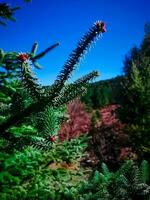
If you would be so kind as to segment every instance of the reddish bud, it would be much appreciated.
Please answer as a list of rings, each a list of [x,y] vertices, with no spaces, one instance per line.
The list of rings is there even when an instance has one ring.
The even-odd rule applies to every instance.
[[[55,141],[55,136],[50,136],[49,139],[53,144]]]
[[[101,29],[102,33],[106,32],[106,26],[105,22],[101,22]]]
[[[29,59],[29,55],[25,53],[22,53],[18,55],[17,58],[19,61],[23,62]]]

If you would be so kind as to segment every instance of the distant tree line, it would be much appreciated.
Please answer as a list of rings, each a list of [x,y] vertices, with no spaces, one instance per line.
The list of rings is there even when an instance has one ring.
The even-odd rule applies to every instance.
[[[106,80],[93,83],[89,84],[87,92],[82,98],[81,100],[89,107],[96,109],[110,104],[114,104],[119,103],[119,99],[120,94],[121,86],[120,84],[123,78],[123,76],[118,76],[118,77]]]

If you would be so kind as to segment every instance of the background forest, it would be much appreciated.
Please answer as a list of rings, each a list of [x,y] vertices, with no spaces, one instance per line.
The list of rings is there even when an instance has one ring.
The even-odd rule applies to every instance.
[[[150,23],[145,24],[145,34],[142,42],[139,47],[131,47],[131,51],[127,54],[124,60],[123,75],[112,79],[96,82],[92,82],[99,74],[96,70],[83,76],[72,83],[67,82],[79,62],[95,40],[103,35],[107,34],[105,21],[96,21],[91,27],[82,37],[68,58],[52,85],[48,86],[42,86],[35,75],[34,69],[41,70],[40,59],[60,45],[56,43],[37,54],[38,46],[37,42],[33,44],[30,51],[22,53],[18,52],[6,52],[0,49],[0,200],[73,200],[150,200],[150,173],[149,169],[150,155],[150,41]],[[20,7],[13,8],[9,5],[5,3],[0,3],[0,18],[1,28],[6,25],[8,20],[14,20],[14,14]]]

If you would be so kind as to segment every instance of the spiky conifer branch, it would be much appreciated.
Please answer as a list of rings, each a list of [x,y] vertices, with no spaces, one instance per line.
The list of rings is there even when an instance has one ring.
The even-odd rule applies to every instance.
[[[80,78],[73,83],[76,84],[86,84],[90,82],[88,81],[92,81],[94,79],[99,76],[99,75],[98,71],[94,71]]]
[[[31,55],[34,57],[36,54],[38,46],[38,44],[39,43],[35,42],[32,47],[31,51]]]
[[[14,149],[21,150],[25,147],[28,146],[32,146],[38,149],[47,150],[51,148],[52,147],[52,143],[49,139],[49,138],[38,137],[34,137],[27,135],[20,136],[19,138],[14,136],[9,132],[7,132],[7,137],[3,138],[5,139],[9,142],[8,143],[6,147],[8,152],[10,152]]]
[[[6,130],[13,125],[17,123],[18,124],[22,123],[22,122],[24,118],[29,116],[32,113],[36,113],[44,110],[45,106],[49,105],[54,107],[61,106],[73,99],[84,94],[86,91],[85,83],[92,79],[90,78],[95,78],[97,76],[97,72],[93,72],[80,79],[79,79],[74,83],[76,84],[71,84],[63,88],[65,89],[60,92],[59,96],[52,101],[50,101],[49,97],[42,97],[39,104],[39,102],[37,102],[33,103],[21,112],[19,112],[12,116],[5,122],[0,126],[2,132]],[[95,77],[94,76],[95,74]]]
[[[9,132],[9,128],[14,125],[22,123],[24,118],[32,114],[37,112],[44,111],[45,106],[60,106],[78,96],[82,94],[86,91],[85,85],[87,81],[91,79],[98,74],[95,71],[94,73],[84,77],[75,82],[75,84],[71,84],[66,90],[65,86],[65,82],[70,76],[72,72],[75,68],[85,51],[94,40],[101,32],[105,32],[104,23],[96,22],[95,24],[86,35],[82,38],[77,47],[70,56],[65,65],[63,69],[52,86],[48,95],[43,92],[40,86],[37,82],[37,79],[32,75],[32,71],[28,63],[29,59],[34,65],[34,61],[35,61],[43,56],[59,44],[55,44],[48,48],[44,51],[36,56],[34,55],[37,48],[37,44],[34,44],[31,54],[26,54],[18,55],[17,58],[19,63],[22,68],[21,70],[24,84],[28,90],[32,97],[36,99],[36,101],[23,110],[18,112],[11,116],[4,122],[0,125],[1,131],[1,136],[8,140],[11,136]]]
[[[83,96],[86,92],[86,84],[90,81],[97,77],[98,76],[98,72],[96,71],[94,71],[90,73],[77,80],[72,84],[69,84],[64,87],[59,94],[53,101],[53,106],[57,106],[65,104],[70,101],[79,96]]]
[[[13,16],[16,10],[20,9],[20,7],[11,8],[10,5],[9,5],[6,3],[0,3],[0,24],[5,26],[6,24],[4,20],[7,20],[16,21],[14,17]]]
[[[51,51],[59,45],[59,43],[55,43],[57,44],[54,44],[49,47],[37,55],[32,57],[31,60],[34,61],[41,58]],[[33,45],[33,50],[32,48],[33,53],[34,53],[37,47],[37,46],[36,42],[34,47]]]
[[[37,79],[34,74],[32,70],[31,71],[31,67],[28,62],[24,62],[23,64],[22,62],[21,69],[21,74],[22,82],[24,86],[27,90],[31,96],[34,100],[39,100],[43,93],[43,90],[41,85],[39,85]]]
[[[72,52],[64,65],[62,70],[60,72],[51,88],[50,95],[51,97],[52,95],[54,99],[55,98],[63,87],[65,83],[70,77],[74,69],[75,70],[81,58],[85,53],[91,44],[95,39],[96,38],[104,31],[102,31],[103,26],[102,26],[101,22],[97,21],[93,26],[81,39],[77,45],[76,49]]]
[[[58,107],[59,105],[63,105],[67,104],[67,103],[75,98],[76,98],[85,94],[86,92],[86,87],[80,85],[80,87],[78,87],[79,85],[78,86],[73,84],[72,84],[69,86],[64,87],[64,89],[60,92],[59,96],[55,98],[52,102],[52,104],[54,107]]]

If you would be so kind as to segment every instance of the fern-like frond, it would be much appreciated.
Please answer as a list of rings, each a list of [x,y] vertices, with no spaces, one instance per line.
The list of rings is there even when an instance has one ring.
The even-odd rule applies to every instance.
[[[106,164],[104,163],[101,164],[102,172],[106,177],[110,174],[110,172]]]
[[[42,129],[37,131],[39,131],[41,136],[45,138],[47,138],[51,136],[56,135],[59,127],[59,116],[61,115],[60,110],[56,109],[57,108],[49,107],[47,106],[44,111],[40,114],[39,115],[36,119],[37,127],[41,126],[43,126],[39,128]]]
[[[39,139],[35,138],[37,139],[33,139],[31,143],[31,147],[32,146],[37,149],[44,150],[44,151],[49,150],[52,148],[52,143],[49,139],[48,141],[48,137],[47,139],[43,138],[37,138]]]

